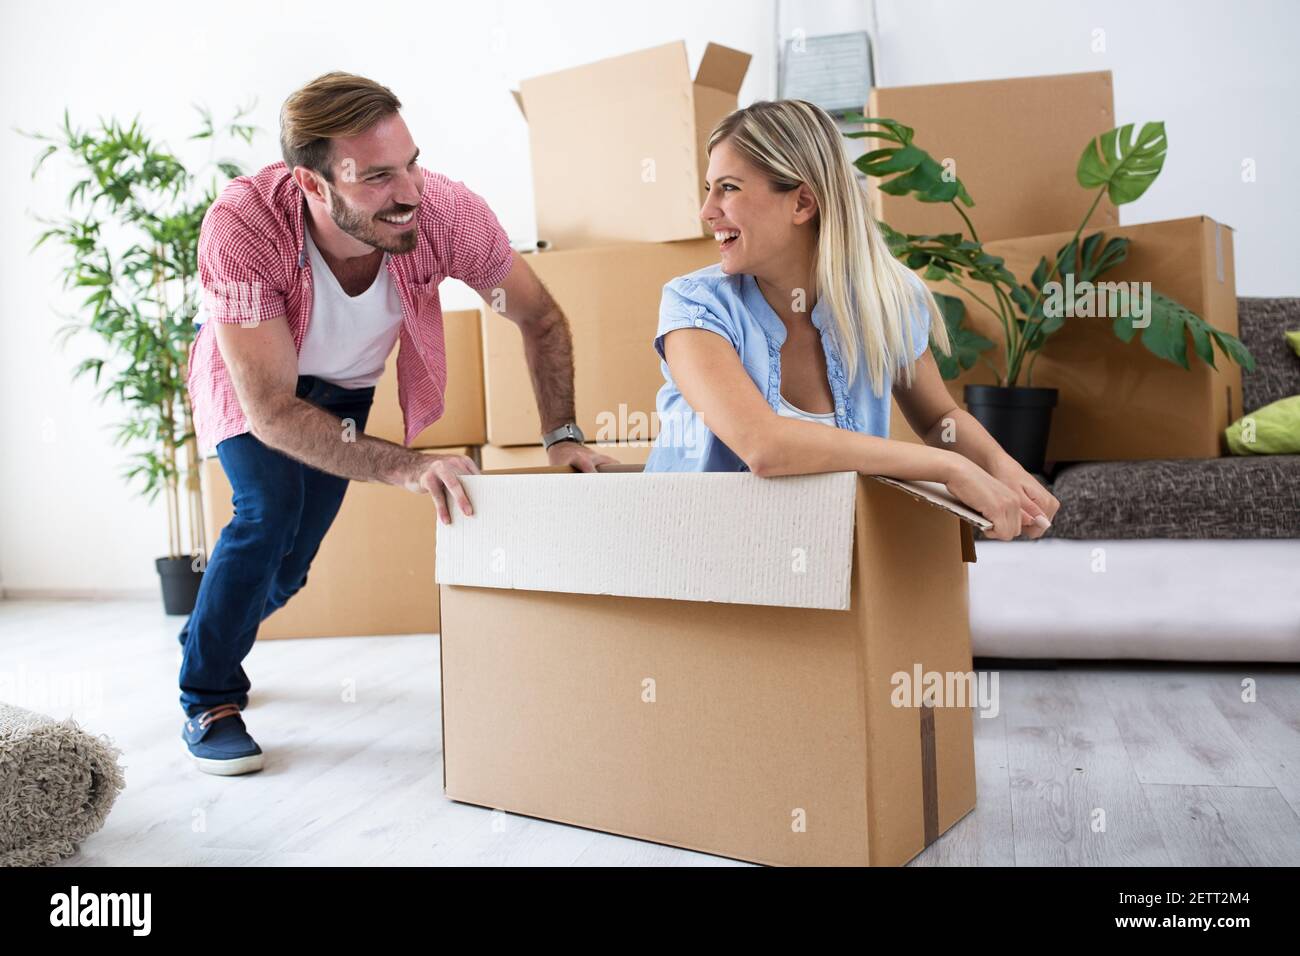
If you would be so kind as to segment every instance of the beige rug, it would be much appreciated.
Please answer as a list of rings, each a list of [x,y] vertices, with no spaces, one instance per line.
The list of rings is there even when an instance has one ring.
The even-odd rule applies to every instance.
[[[0,866],[35,866],[51,864],[76,852],[79,842],[100,829],[125,782],[118,760],[120,752],[107,737],[96,737],[80,729],[72,719],[57,721],[43,715],[0,702]]]

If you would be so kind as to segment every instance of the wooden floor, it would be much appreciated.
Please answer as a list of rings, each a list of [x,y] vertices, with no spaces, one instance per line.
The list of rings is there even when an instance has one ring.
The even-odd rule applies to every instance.
[[[217,778],[194,770],[182,743],[176,683],[180,618],[165,618],[154,601],[0,601],[0,697],[57,716],[72,714],[89,732],[108,734],[123,751],[127,785],[102,831],[88,839],[68,865],[194,864],[745,865],[730,860],[452,802],[442,796],[437,638],[422,636],[261,642],[244,664],[254,683],[245,722],[268,756],[264,771],[239,778]],[[1000,714],[975,720],[979,807],[916,859],[912,865],[1295,865],[1300,863],[1300,668],[1135,665],[1019,670],[999,666]],[[1257,701],[1242,701],[1244,679],[1253,679]]]

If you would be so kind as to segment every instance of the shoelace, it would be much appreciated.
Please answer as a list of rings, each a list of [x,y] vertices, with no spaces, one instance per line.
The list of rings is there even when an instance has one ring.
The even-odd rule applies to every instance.
[[[217,720],[239,714],[239,707],[233,703],[226,703],[201,713],[198,717],[199,728],[204,729]],[[192,727],[192,721],[187,725]]]

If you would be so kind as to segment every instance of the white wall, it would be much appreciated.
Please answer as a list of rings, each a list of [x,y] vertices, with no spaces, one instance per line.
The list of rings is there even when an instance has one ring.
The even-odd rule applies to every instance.
[[[57,214],[70,179],[56,166],[34,184],[27,177],[36,148],[11,128],[50,130],[67,107],[84,126],[98,115],[141,116],[153,131],[180,149],[194,119],[190,102],[205,101],[219,116],[254,94],[260,99],[253,119],[264,131],[254,150],[228,151],[254,167],[274,160],[277,105],[292,88],[328,68],[371,74],[396,89],[427,165],[462,180],[487,197],[513,238],[530,239],[534,230],[525,128],[507,91],[523,77],[684,37],[694,65],[709,39],[756,54],[740,102],[773,95],[776,11],[771,0],[658,0],[654,4],[545,0],[476,3],[320,2],[313,4],[236,0],[208,8],[150,0],[118,4],[56,1],[0,8],[0,182],[0,360],[0,586],[13,591],[157,591],[151,559],[166,550],[165,513],[133,497],[116,477],[124,455],[108,441],[116,410],[95,406],[89,383],[69,384],[69,369],[92,344],[58,353],[50,342],[59,310],[71,310],[78,299],[59,292],[57,249],[28,253],[38,227],[28,213]],[[1236,228],[1238,289],[1244,294],[1300,294],[1300,284],[1283,228],[1300,218],[1300,190],[1288,185],[1283,157],[1296,155],[1297,73],[1288,41],[1300,34],[1300,8],[1284,0],[1117,2],[879,0],[877,78],[885,86],[1110,68],[1114,71],[1119,120],[1166,119],[1171,146],[1165,172],[1146,197],[1121,212],[1125,223],[1205,213]],[[869,3],[804,0],[783,7],[779,28],[812,34],[868,27]],[[1257,160],[1258,182],[1242,184],[1239,165],[1246,156]],[[471,303],[473,295],[462,287],[444,290],[451,306]],[[1095,28],[1105,29],[1106,52],[1091,50]]]

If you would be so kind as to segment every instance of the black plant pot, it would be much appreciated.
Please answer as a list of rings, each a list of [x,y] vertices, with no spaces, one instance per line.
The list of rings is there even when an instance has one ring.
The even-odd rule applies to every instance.
[[[1058,400],[1058,390],[1053,388],[965,385],[964,394],[967,410],[986,429],[1005,451],[1030,473],[1043,473],[1052,411]]]
[[[187,556],[178,558],[166,557],[156,559],[156,567],[160,577],[163,601],[165,613],[169,615],[188,615],[193,610],[204,571],[193,569],[193,559]]]

